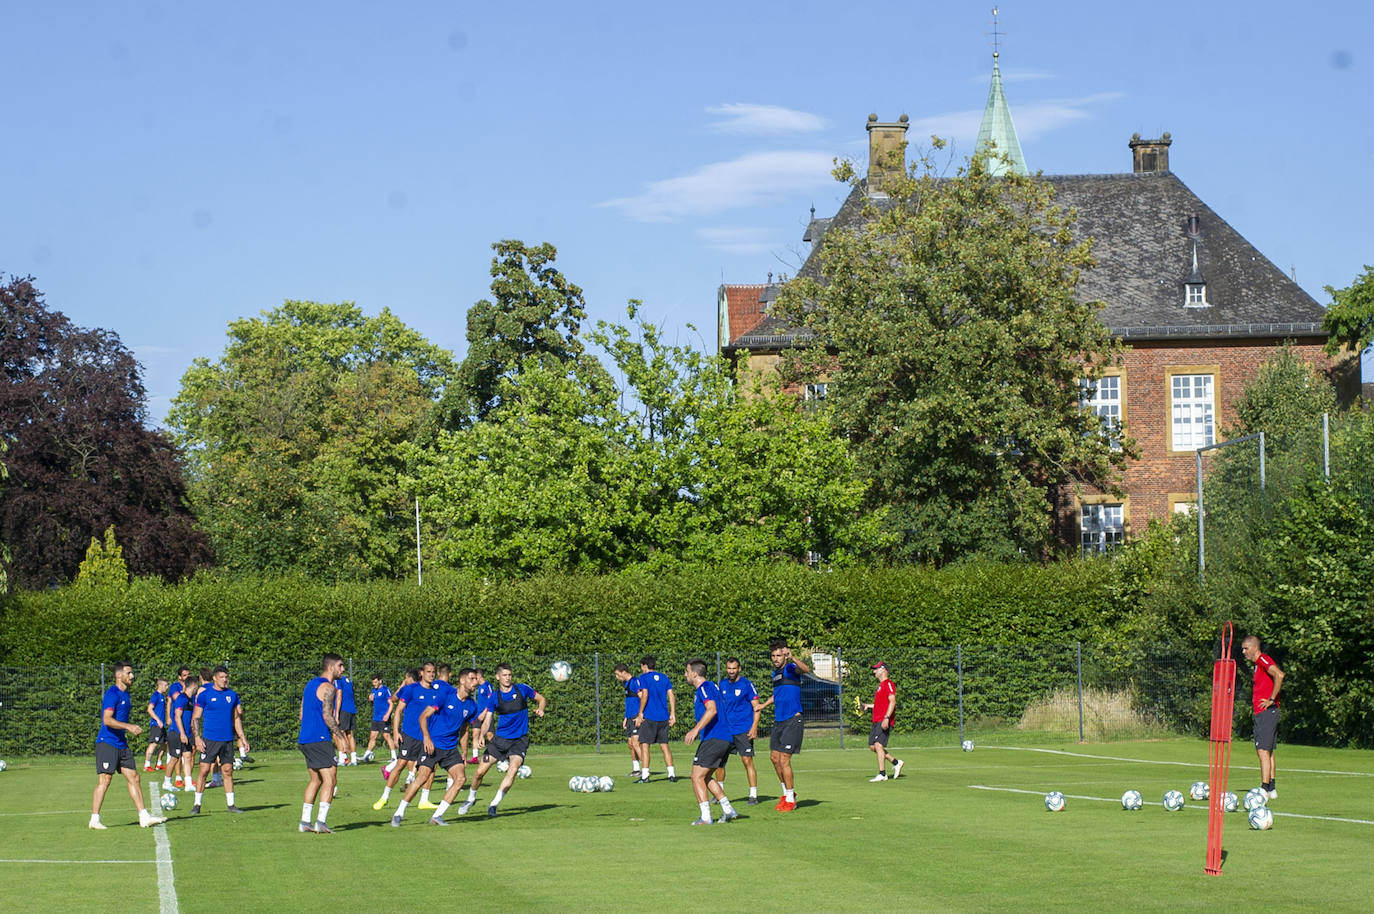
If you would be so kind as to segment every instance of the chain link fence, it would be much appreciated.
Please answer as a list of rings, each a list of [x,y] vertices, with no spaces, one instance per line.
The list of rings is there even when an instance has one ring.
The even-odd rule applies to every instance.
[[[824,728],[862,748],[871,717],[859,707],[872,699],[875,687],[872,663],[886,662],[898,690],[895,732],[959,741],[967,731],[1020,727],[1032,732],[1052,731],[1091,741],[1162,733],[1203,734],[1210,711],[1210,663],[1142,650],[1129,653],[1083,644],[994,646],[954,645],[884,649],[835,647],[811,653],[812,674],[803,679],[803,704],[808,728]],[[614,676],[614,665],[624,662],[637,674],[639,657],[594,653],[553,656],[462,656],[435,660],[486,669],[489,682],[497,662],[511,663],[517,681],[529,683],[549,700],[545,718],[531,717],[531,739],[545,745],[621,746],[626,691]],[[36,668],[0,667],[0,755],[14,756],[84,753],[93,745],[103,691],[113,680],[109,664]],[[255,749],[294,748],[302,689],[319,667],[313,659],[299,662],[230,662],[230,686],[241,695],[246,733]],[[358,708],[355,734],[365,741],[371,710],[368,694],[373,673],[395,690],[415,659],[347,659]],[[763,699],[771,694],[769,653],[756,649],[698,653],[717,680],[723,677],[726,661],[736,656]],[[674,680],[677,704],[676,741],[692,724],[692,692],[682,676],[689,655],[658,655],[656,668]],[[132,722],[147,725],[145,708],[158,674],[172,679],[175,671],[135,667]],[[548,671],[555,660],[570,662],[574,672],[567,682],[555,682]],[[760,728],[766,732],[773,716],[765,709]],[[144,736],[130,740],[138,748]]]

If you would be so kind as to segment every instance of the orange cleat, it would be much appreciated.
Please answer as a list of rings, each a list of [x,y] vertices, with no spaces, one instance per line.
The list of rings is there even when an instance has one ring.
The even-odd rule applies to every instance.
[[[775,809],[780,812],[789,812],[795,810],[797,807],[795,802],[788,801],[784,798],[779,804],[775,806]]]

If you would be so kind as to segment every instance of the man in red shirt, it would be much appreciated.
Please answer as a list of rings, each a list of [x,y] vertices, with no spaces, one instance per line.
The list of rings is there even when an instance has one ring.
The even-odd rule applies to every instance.
[[[872,710],[872,724],[869,737],[869,748],[877,754],[878,774],[869,782],[880,782],[888,780],[885,763],[890,759],[893,763],[893,779],[899,777],[904,763],[888,752],[887,747],[894,718],[896,701],[895,686],[890,678],[887,663],[880,661],[873,665],[872,670],[878,682],[874,702],[863,706],[865,710]]]
[[[1276,743],[1279,712],[1279,695],[1285,674],[1270,656],[1261,651],[1259,638],[1251,634],[1243,640],[1242,648],[1244,657],[1255,665],[1252,700],[1254,717],[1254,738],[1261,771],[1261,788],[1271,800],[1277,798],[1274,754]]]

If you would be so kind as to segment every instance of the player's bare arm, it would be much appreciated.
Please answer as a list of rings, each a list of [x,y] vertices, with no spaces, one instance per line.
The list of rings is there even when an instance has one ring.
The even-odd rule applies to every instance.
[[[537,704],[534,713],[541,718],[544,716],[546,705],[546,698],[536,690],[535,692],[535,696]]]
[[[337,704],[335,700],[338,690],[330,683],[321,683],[316,692],[321,704],[321,712],[327,727],[336,743],[344,739],[344,734],[338,723],[338,715]]]
[[[428,706],[422,712],[418,722],[422,735],[422,741],[423,751],[428,755],[433,755],[435,751],[434,744],[431,737],[428,725],[429,718],[437,712],[437,706]]]
[[[648,693],[647,689],[641,689],[638,691],[639,703],[639,710],[634,720],[637,727],[643,725],[645,710],[647,705]]]
[[[239,743],[245,755],[249,753],[249,744],[244,729],[242,719],[242,706],[235,704],[233,720],[235,732]]]
[[[140,726],[133,724],[120,722],[114,718],[114,709],[106,708],[103,713],[102,720],[105,726],[113,730],[124,730],[136,736],[142,733],[142,729]]]
[[[1273,690],[1269,698],[1262,700],[1261,704],[1262,708],[1267,709],[1276,705],[1285,675],[1277,663],[1271,663],[1266,671],[1273,681]]]
[[[202,724],[203,710],[200,705],[196,705],[192,717],[192,725],[193,739],[196,750],[204,753],[205,745],[202,734]]]
[[[669,717],[668,721],[670,728],[676,724],[676,701],[675,692],[670,688],[667,692],[667,696],[669,708]]]

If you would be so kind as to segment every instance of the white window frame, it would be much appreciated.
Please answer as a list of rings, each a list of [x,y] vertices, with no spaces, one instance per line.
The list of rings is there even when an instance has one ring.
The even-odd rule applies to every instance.
[[[804,399],[808,401],[817,400],[815,401],[825,400],[828,395],[828,382],[815,382],[805,384],[804,389]]]
[[[1100,418],[1102,433],[1109,439],[1112,450],[1120,450],[1124,411],[1123,384],[1121,375],[1106,375],[1098,379],[1081,379],[1080,384],[1080,407],[1092,411]]]
[[[1186,283],[1185,307],[1208,307],[1208,303],[1206,293],[1206,283]]]
[[[1170,390],[1171,443],[1173,451],[1194,451],[1215,443],[1216,427],[1216,412],[1215,405],[1216,377],[1212,374],[1173,373],[1169,376]]]
[[[1095,554],[1107,552],[1125,543],[1125,503],[1082,503],[1079,509],[1080,533],[1080,547],[1083,554]]]

